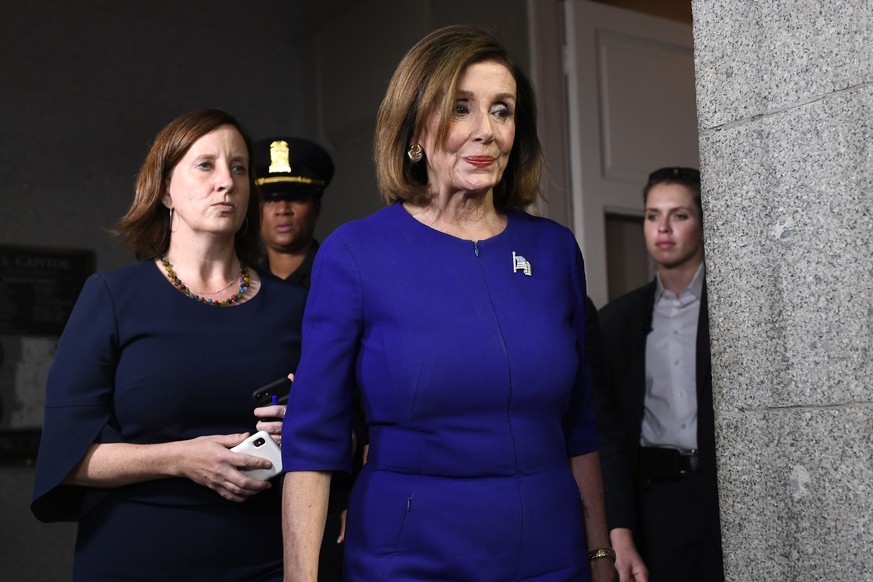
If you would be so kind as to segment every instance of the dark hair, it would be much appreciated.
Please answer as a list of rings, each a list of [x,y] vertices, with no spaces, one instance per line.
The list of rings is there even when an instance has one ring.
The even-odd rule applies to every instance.
[[[460,79],[467,67],[477,62],[492,61],[505,65],[514,78],[517,88],[515,140],[501,182],[494,187],[494,205],[500,211],[512,208],[523,208],[537,201],[540,194],[540,177],[544,162],[537,131],[535,95],[531,83],[505,49],[491,33],[473,26],[457,25],[439,29],[427,35],[409,50],[396,68],[378,112],[374,144],[374,160],[379,190],[386,203],[405,201],[418,205],[429,199],[425,166],[421,163],[413,164],[405,154],[415,138],[422,133],[431,114],[440,113],[437,141],[442,143],[447,136]]]
[[[677,184],[685,186],[691,193],[697,209],[702,223],[703,216],[701,198],[701,190],[700,171],[694,168],[682,167],[664,167],[654,171],[649,175],[648,180],[643,190],[643,196],[644,204],[647,203],[648,195],[652,188],[657,185],[664,184]]]
[[[237,255],[244,264],[255,265],[261,257],[260,240],[260,216],[259,193],[254,182],[252,143],[246,131],[234,117],[218,108],[190,112],[175,119],[160,131],[149,150],[137,176],[134,199],[129,209],[113,230],[134,253],[137,259],[151,259],[163,255],[170,246],[170,215],[162,203],[166,194],[167,182],[174,168],[197,140],[224,125],[233,126],[241,135],[246,145],[248,160],[249,199],[244,226],[235,236],[235,247]]]

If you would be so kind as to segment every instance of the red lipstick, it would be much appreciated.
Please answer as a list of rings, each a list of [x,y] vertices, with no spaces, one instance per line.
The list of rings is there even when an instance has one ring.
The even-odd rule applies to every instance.
[[[468,156],[463,158],[466,162],[478,168],[484,168],[494,164],[495,158],[491,156]]]

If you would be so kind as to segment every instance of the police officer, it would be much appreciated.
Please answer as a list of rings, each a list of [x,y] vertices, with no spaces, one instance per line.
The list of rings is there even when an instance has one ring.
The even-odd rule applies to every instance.
[[[319,245],[314,238],[314,229],[321,207],[321,198],[334,173],[334,165],[328,153],[317,144],[304,139],[291,137],[273,137],[258,141],[255,145],[256,180],[264,200],[261,219],[261,234],[266,250],[266,256],[259,269],[309,289],[313,261]]]
[[[314,230],[321,207],[322,196],[334,173],[334,165],[328,153],[317,144],[301,138],[279,136],[260,140],[254,144],[256,182],[263,197],[261,217],[261,235],[266,251],[266,257],[258,267],[259,272],[268,273],[309,289],[313,263],[319,244],[314,238]],[[328,514],[319,560],[319,582],[343,582],[343,542],[346,510],[353,477],[339,472],[332,477]],[[360,450],[355,457],[359,468],[361,461]]]

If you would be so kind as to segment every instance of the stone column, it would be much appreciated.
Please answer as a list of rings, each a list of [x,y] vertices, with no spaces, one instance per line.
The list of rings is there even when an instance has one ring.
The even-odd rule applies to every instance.
[[[861,0],[693,0],[700,143],[723,542],[728,581],[873,581],[873,1]]]

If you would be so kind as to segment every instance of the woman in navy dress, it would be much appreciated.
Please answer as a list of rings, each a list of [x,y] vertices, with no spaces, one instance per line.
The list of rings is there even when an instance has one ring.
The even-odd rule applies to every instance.
[[[529,81],[493,37],[473,27],[451,27],[433,32],[413,47],[396,69],[379,112],[374,149],[379,187],[389,206],[366,219],[344,225],[327,239],[317,255],[304,323],[305,343],[283,428],[285,580],[314,581],[331,470],[351,467],[348,437],[356,390],[360,389],[370,436],[369,455],[350,498],[346,540],[346,580],[486,582],[612,580],[613,568],[605,526],[596,427],[585,360],[585,282],[582,258],[571,231],[522,210],[537,201],[542,155],[537,139],[534,97]]]
[[[79,521],[73,579],[91,582],[130,580],[227,581],[282,580],[281,483],[254,479],[241,471],[272,466],[268,460],[228,450],[256,430],[268,430],[279,441],[283,406],[253,407],[251,391],[292,371],[298,360],[305,290],[251,270],[259,255],[259,204],[250,169],[251,144],[238,122],[224,111],[207,110],[187,113],[169,124],[157,137],[139,173],[134,202],[117,229],[141,261],[129,267],[93,275],[85,285],[62,336],[48,380],[43,436],[37,463],[32,511],[41,521]]]

